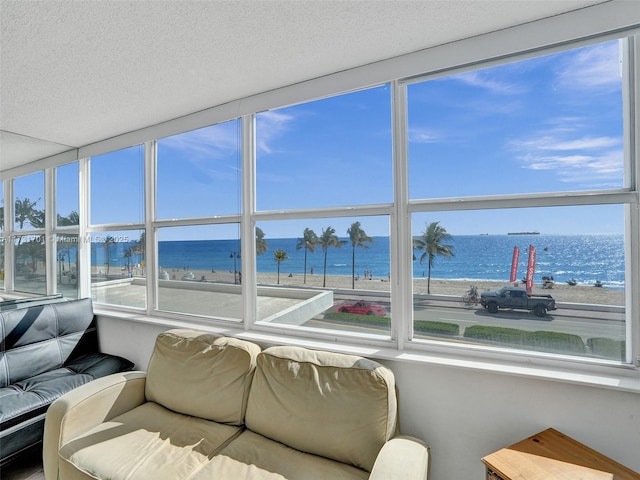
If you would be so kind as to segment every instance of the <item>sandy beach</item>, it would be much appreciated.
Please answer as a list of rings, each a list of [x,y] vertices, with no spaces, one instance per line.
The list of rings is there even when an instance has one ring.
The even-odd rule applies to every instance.
[[[543,289],[539,282],[533,288],[533,294],[551,294],[557,302],[579,303],[605,305],[624,305],[624,290],[583,285],[571,286],[565,283],[557,283],[550,289]],[[468,290],[471,284],[477,285],[479,293],[488,290],[496,290],[509,282],[445,280],[431,278],[430,294],[438,295],[463,296]],[[307,274],[305,284],[302,274],[291,274],[281,271],[279,285],[290,287],[311,287],[322,288],[323,274]],[[232,271],[215,271],[193,270],[193,281],[198,281],[228,283],[234,283],[234,276]],[[389,278],[374,277],[366,280],[361,277],[355,283],[355,290],[390,291]],[[351,289],[352,284],[351,276],[345,276],[327,275],[326,288],[341,289]],[[277,273],[257,273],[258,284],[265,285],[277,285]],[[413,281],[415,294],[427,294],[427,278],[420,278]],[[169,279],[180,280],[189,272],[182,269],[162,269],[169,275]]]

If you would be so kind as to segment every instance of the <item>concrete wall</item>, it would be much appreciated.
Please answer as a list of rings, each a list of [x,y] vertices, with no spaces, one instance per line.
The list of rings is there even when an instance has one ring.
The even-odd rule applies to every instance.
[[[640,473],[640,394],[502,374],[485,373],[456,367],[420,365],[406,362],[384,361],[394,372],[400,393],[400,424],[402,432],[420,437],[430,444],[432,457],[431,480],[468,480],[484,478],[484,467],[479,459],[483,456],[551,426]],[[113,318],[99,317],[100,338],[104,351],[124,356],[137,363],[137,368],[145,369],[157,334],[168,328],[162,326],[137,323]]]

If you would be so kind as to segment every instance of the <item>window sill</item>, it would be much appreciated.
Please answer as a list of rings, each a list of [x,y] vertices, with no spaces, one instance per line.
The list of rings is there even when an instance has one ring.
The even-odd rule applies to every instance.
[[[246,330],[239,324],[204,323],[194,319],[181,319],[127,312],[97,307],[94,312],[97,316],[169,328],[192,328],[221,335],[237,337],[260,344],[264,347],[275,345],[290,345],[362,356],[382,361],[403,362],[418,365],[432,365],[471,370],[500,375],[507,375],[624,391],[640,394],[640,368],[634,366],[591,364],[553,358],[541,358],[523,355],[521,350],[512,354],[485,349],[481,352],[438,345],[431,346],[426,343],[419,345],[408,345],[407,349],[401,350],[388,345],[368,345],[350,341],[342,337],[330,340],[297,336],[281,329],[263,329],[257,328]]]

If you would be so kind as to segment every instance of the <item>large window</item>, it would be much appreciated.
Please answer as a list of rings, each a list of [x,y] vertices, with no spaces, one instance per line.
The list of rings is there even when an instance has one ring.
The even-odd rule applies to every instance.
[[[55,229],[56,247],[55,251],[56,267],[56,291],[63,294],[65,298],[78,298],[79,248],[79,225],[80,221],[79,212],[79,166],[78,161],[55,168],[55,174],[56,182],[55,187],[56,225]]]
[[[146,308],[146,283],[147,273],[145,251],[145,234],[143,229],[145,217],[144,146],[139,145],[90,158],[90,231],[87,237],[90,241],[91,255],[91,296],[96,302],[140,309]]]
[[[629,364],[638,352],[638,286],[633,284],[640,261],[632,246],[640,243],[637,182],[636,138],[629,134],[637,106],[629,97],[625,41],[608,41],[537,56],[489,59],[486,64],[467,65],[360,90],[258,112],[243,112],[241,117],[166,137],[9,180],[12,221],[2,226],[0,288],[30,293],[61,292],[72,299],[87,291],[98,304],[235,327],[341,341],[355,341],[390,348],[454,352],[472,351],[477,355],[570,359],[582,363]],[[55,205],[54,217],[44,216],[45,205]]]
[[[131,307],[141,309],[146,308],[146,283],[147,271],[145,263],[145,250],[144,246],[145,238],[143,230],[123,230],[119,231],[102,231],[91,234],[91,288],[92,298],[99,303]]]
[[[409,184],[411,198],[428,198],[609,189],[623,187],[623,144],[622,86],[619,41],[606,43],[483,69],[474,70],[408,85]]]
[[[269,324],[284,324],[313,328],[339,330],[389,336],[391,325],[389,218],[384,216],[353,217],[261,222],[257,224],[256,233],[258,301],[257,308],[257,320]]]
[[[105,224],[141,223],[144,219],[144,147],[140,145],[102,155],[92,157],[90,162],[91,172],[90,222],[92,225]]]
[[[158,233],[158,297],[160,310],[209,317],[213,316],[228,319],[241,319],[243,315],[242,297],[240,287],[241,278],[239,224],[217,224],[209,225],[159,228]]]
[[[21,292],[43,294],[47,292],[46,281],[45,219],[44,199],[45,195],[44,172],[38,172],[33,174],[17,178],[13,181],[14,191],[14,230],[21,234],[14,237],[14,263],[13,267],[14,277],[14,289]]]
[[[414,309],[414,340],[431,339],[625,361],[627,322],[632,319],[625,311],[626,266],[625,249],[625,207],[620,204],[609,205],[608,191],[628,185],[624,178],[622,81],[620,43],[616,41],[414,83],[407,86],[410,197],[416,206],[412,217]],[[462,208],[458,199],[472,196]]]
[[[56,168],[56,226],[79,226],[79,183],[78,162],[69,164]]]
[[[158,310],[237,321],[243,318],[243,301],[240,287],[242,279],[239,215],[241,211],[241,184],[242,178],[240,136],[240,120],[235,120],[157,140],[157,185],[156,206],[157,232]]]
[[[262,210],[331,207],[393,202],[392,168],[391,105],[389,84],[379,87],[262,113],[256,114],[257,186],[257,209]]]
[[[414,339],[426,338],[503,347],[622,360],[625,352],[625,281],[624,212],[621,205],[561,207],[431,212],[413,214],[415,256],[413,264],[414,312]],[[534,226],[537,230],[509,230],[523,224]]]
[[[173,219],[195,217],[207,217],[215,215],[236,214],[240,213],[240,184],[241,180],[239,134],[239,122],[236,120],[157,140],[157,219]]]

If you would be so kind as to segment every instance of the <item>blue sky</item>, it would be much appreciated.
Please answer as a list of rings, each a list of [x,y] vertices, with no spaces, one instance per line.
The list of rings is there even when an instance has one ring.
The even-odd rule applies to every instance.
[[[408,85],[409,189],[411,199],[606,189],[623,187],[621,71],[617,41]],[[257,114],[257,210],[330,207],[386,203],[393,202],[390,87],[383,86]],[[240,132],[238,120],[159,140],[158,149],[158,212],[161,219],[235,214],[241,211]],[[623,209],[619,206],[541,209],[521,209],[475,212],[446,212],[414,214],[413,234],[419,234],[427,221],[439,221],[452,234],[504,233],[531,229],[545,233],[623,233]],[[143,217],[143,148],[133,147],[92,160],[92,222],[140,222]],[[330,224],[343,236],[354,217],[269,223],[267,238],[299,237],[306,226],[319,232]],[[42,176],[34,175],[17,180],[16,196],[43,199]],[[389,227],[386,217],[358,218],[369,235],[388,235]],[[211,238],[211,229],[194,228],[163,232],[163,238]],[[77,208],[77,189],[60,189],[59,212]],[[237,237],[237,226],[215,229],[218,236]],[[60,177],[71,184],[75,173],[72,168]]]

